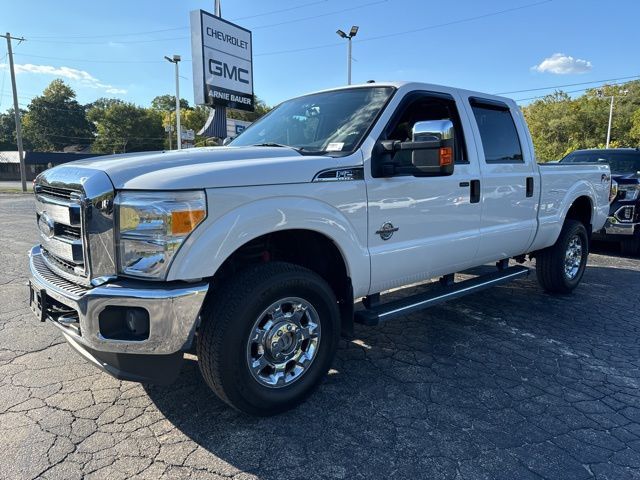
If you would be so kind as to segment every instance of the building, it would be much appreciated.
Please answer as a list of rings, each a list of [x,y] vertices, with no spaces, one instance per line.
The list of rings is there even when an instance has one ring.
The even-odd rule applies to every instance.
[[[40,173],[45,170],[54,166],[76,160],[98,156],[98,154],[62,152],[39,152],[25,151],[26,176],[27,180],[32,180]],[[20,180],[20,168],[19,153],[16,151],[0,151],[0,180]]]

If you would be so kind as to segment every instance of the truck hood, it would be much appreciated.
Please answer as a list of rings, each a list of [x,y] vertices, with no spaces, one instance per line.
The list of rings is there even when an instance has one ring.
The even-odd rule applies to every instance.
[[[104,171],[110,178],[116,189],[159,190],[164,189],[168,190],[281,184],[310,182],[319,171],[337,166],[336,158],[325,156],[311,156],[303,155],[290,148],[282,147],[206,147],[174,151],[150,152],[114,155],[75,161],[71,165]]]
[[[640,172],[633,173],[629,173],[619,174],[612,174],[612,177],[616,182],[624,184],[631,184],[640,183]]]

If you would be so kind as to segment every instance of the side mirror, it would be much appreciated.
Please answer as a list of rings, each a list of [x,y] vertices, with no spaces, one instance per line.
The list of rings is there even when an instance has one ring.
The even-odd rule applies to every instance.
[[[455,147],[454,128],[453,123],[447,119],[443,120],[423,121],[415,123],[412,130],[412,140],[405,142],[394,140],[384,140],[379,144],[382,151],[393,156],[399,152],[410,152],[411,160],[411,168],[403,167],[396,161],[382,164],[382,176],[392,176],[400,172],[409,173],[415,176],[444,176],[451,175],[454,170]]]
[[[412,142],[405,142],[401,147],[412,151],[412,165],[418,171],[417,175],[434,176],[441,176],[452,175],[454,168],[454,153],[455,143],[453,122],[447,119],[441,120],[421,121],[415,123],[412,129]]]
[[[226,146],[233,141],[235,137],[232,137],[229,136],[225,137],[222,143],[223,146]]]

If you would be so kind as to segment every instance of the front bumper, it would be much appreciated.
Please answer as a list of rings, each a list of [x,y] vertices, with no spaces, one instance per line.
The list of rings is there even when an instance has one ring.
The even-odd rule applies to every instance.
[[[594,233],[594,237],[598,239],[608,239],[605,237],[612,237],[611,240],[621,236],[627,238],[633,236],[638,229],[639,223],[625,222],[621,222],[613,217],[608,217],[604,227],[599,231]]]
[[[191,346],[199,316],[208,288],[208,282],[188,283],[169,282],[163,283],[123,280],[92,288],[87,288],[71,282],[53,273],[48,267],[39,246],[31,248],[29,256],[31,283],[34,290],[44,293],[58,308],[49,307],[47,302],[43,302],[44,310],[42,317],[53,322],[63,333],[67,341],[84,356],[102,369],[119,378],[137,381],[154,381],[157,376],[162,380],[175,363],[179,364],[182,359],[182,352]],[[100,331],[99,314],[109,306],[143,308],[149,313],[149,337],[142,340],[118,340],[107,338]],[[71,313],[59,314],[60,305],[68,308]]]

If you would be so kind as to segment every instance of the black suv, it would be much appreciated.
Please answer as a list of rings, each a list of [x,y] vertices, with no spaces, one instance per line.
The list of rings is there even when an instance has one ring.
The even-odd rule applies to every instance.
[[[624,148],[616,149],[599,149],[577,150],[565,156],[559,163],[609,163],[612,177],[618,184],[618,193],[611,206],[608,219],[603,229],[594,233],[594,239],[620,242],[623,254],[634,255],[640,255],[640,149]]]

